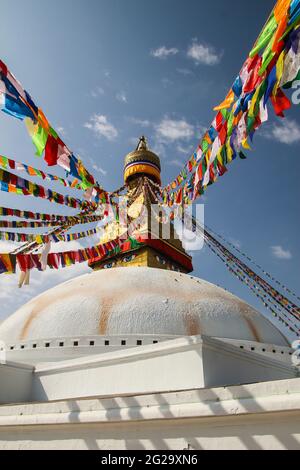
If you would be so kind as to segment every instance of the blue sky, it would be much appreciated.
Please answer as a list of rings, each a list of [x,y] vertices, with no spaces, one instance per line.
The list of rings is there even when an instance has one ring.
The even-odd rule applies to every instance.
[[[138,136],[145,133],[151,146],[161,156],[163,180],[166,184],[174,178],[197,144],[203,130],[213,119],[213,107],[223,99],[253,44],[274,4],[274,0],[238,0],[209,2],[202,0],[154,0],[150,2],[133,0],[66,0],[47,2],[43,0],[12,1],[1,0],[0,56],[43,110],[54,127],[61,132],[67,144],[77,153],[106,189],[113,190],[122,185],[123,157],[135,147]],[[269,271],[299,294],[300,255],[299,248],[299,176],[300,111],[295,106],[283,121],[274,118],[271,109],[269,123],[259,131],[247,160],[233,162],[227,174],[208,190],[204,199],[207,224],[240,246]],[[31,297],[64,280],[87,270],[86,266],[77,266],[59,272],[33,273],[31,287],[17,290],[17,277],[2,276],[0,282],[1,318],[5,317]],[[0,153],[45,169],[43,161],[35,157],[33,148],[23,123],[0,113],[1,140]],[[249,291],[227,272],[225,267],[207,250],[194,253],[194,274],[226,288],[266,313]],[[0,205],[21,208],[32,208],[63,213],[61,207],[1,193]],[[0,251],[6,251],[2,242]]]

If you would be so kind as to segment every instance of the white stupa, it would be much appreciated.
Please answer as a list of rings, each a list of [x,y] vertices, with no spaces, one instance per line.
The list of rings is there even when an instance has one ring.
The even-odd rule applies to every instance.
[[[300,387],[299,370],[292,364],[290,344],[283,334],[257,311],[241,300],[222,289],[188,274],[190,259],[179,242],[171,238],[167,241],[157,240],[106,261],[93,260],[95,271],[62,284],[33,299],[0,325],[1,354],[0,375],[0,449],[295,449],[300,448]],[[129,185],[134,185],[142,173],[157,180],[159,176],[159,159],[143,145],[126,158],[125,179]]]

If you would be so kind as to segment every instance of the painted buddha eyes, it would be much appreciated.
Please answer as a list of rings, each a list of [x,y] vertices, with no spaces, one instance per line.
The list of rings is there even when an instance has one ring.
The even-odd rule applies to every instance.
[[[160,256],[156,256],[157,261],[161,264],[164,265],[166,265],[167,262],[166,261],[163,257]]]
[[[113,262],[111,262],[106,264],[102,267],[105,269],[110,269],[114,267],[115,265],[115,263]]]
[[[133,260],[133,259],[137,256],[133,254],[131,255],[125,256],[123,259],[124,262],[127,263]]]

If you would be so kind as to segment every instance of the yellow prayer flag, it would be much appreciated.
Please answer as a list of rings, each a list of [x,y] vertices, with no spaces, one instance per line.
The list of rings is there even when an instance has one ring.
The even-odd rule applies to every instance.
[[[71,266],[73,263],[71,259],[68,254],[65,254],[65,262],[67,267]]]
[[[235,97],[233,90],[231,89],[223,102],[219,105],[214,108],[214,111],[218,111],[224,109],[230,108],[230,107],[234,101],[234,97]]]
[[[227,162],[230,163],[232,162],[233,152],[232,148],[230,144],[230,139],[228,139],[226,145]]]
[[[43,244],[43,240],[41,235],[37,235],[36,238],[36,243],[41,244]]]
[[[24,121],[28,132],[30,136],[33,136],[36,132],[38,128],[38,125],[33,122],[31,118],[26,117]]]
[[[218,152],[217,157],[218,162],[222,165],[223,165],[222,151],[223,147],[224,146],[221,146]]]
[[[272,95],[275,96],[277,95],[279,84],[280,86],[281,79],[283,74],[285,57],[286,55],[284,50],[280,55],[277,62],[276,67],[276,76],[277,80],[273,90]]]
[[[249,118],[250,117],[254,117],[255,115],[255,105],[257,104],[258,96],[260,92],[260,88],[261,86],[262,85],[258,86],[255,92],[255,93],[252,98],[251,101],[248,113]]]
[[[243,148],[250,150],[251,150],[251,148],[248,142],[247,137],[242,141],[242,144]]]

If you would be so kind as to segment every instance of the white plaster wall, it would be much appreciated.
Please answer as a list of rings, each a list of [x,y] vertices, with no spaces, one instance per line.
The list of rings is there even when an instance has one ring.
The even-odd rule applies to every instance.
[[[75,399],[66,401],[43,404],[10,406],[0,407],[0,449],[100,449],[104,450],[123,449],[167,449],[178,450],[185,449],[210,450],[214,449],[269,450],[300,449],[300,379],[293,379],[240,386],[147,395],[115,396],[90,400]]]
[[[53,400],[76,397],[132,393],[147,393],[168,390],[178,390],[186,388],[200,388],[204,386],[203,375],[202,350],[202,340],[195,341],[184,338],[179,340],[167,341],[160,344],[129,349],[71,361],[66,361],[57,366],[49,364],[37,365],[35,373],[31,401]]]
[[[189,420],[180,420],[158,421],[154,423],[128,423],[124,425],[72,425],[44,427],[39,426],[24,429],[18,428],[4,428],[0,433],[0,450],[12,449],[17,450],[119,450],[181,450],[185,449],[196,450],[300,450],[300,417],[298,412],[297,416],[284,414],[280,415],[276,414],[264,415],[254,421],[250,416],[241,418],[231,418],[225,417],[204,422],[199,419]]]
[[[9,363],[0,363],[0,403],[14,403],[30,401],[33,373],[33,367],[7,362]]]
[[[238,347],[216,339],[198,336],[182,338],[151,345],[66,361],[58,364],[45,364],[37,365],[35,373],[31,401],[55,400],[75,397],[85,397],[133,393],[147,393],[198,388],[292,378],[297,376],[297,368],[258,354],[243,351]]]

